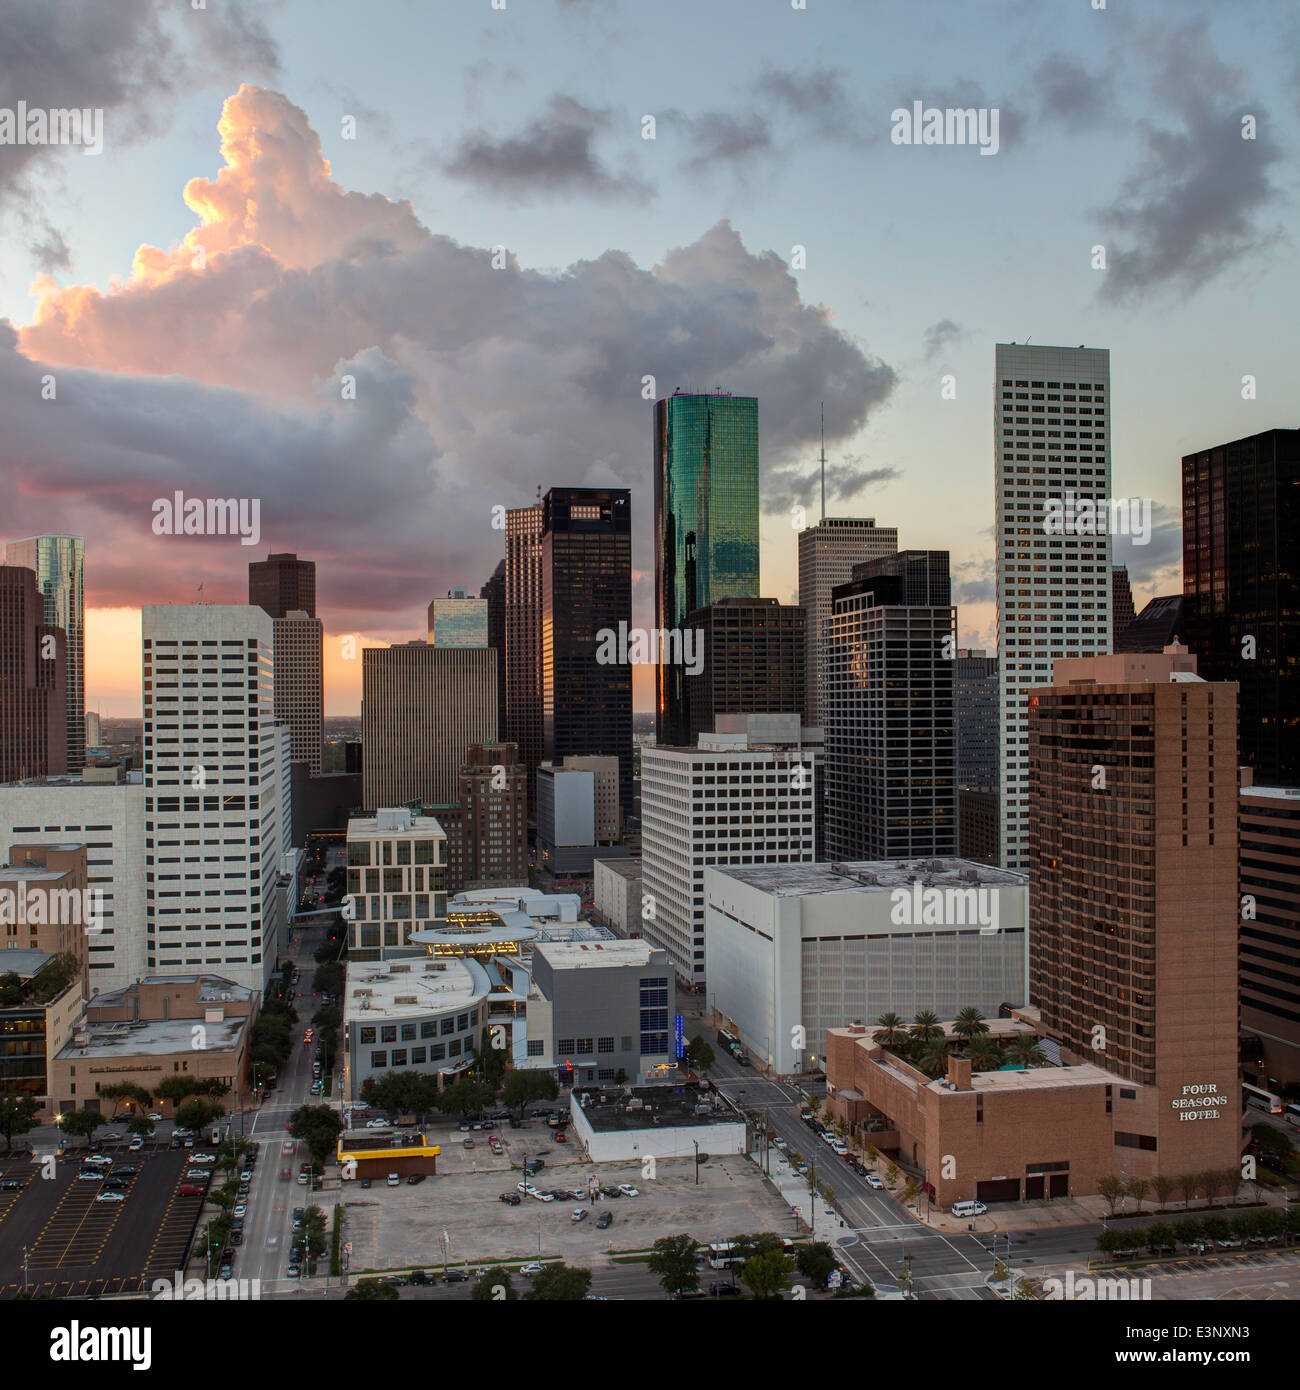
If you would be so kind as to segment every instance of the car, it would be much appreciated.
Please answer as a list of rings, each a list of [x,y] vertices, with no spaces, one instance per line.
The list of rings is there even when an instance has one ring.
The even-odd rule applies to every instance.
[[[541,1272],[543,1266],[541,1262],[535,1261],[531,1261],[519,1266],[518,1273],[523,1277],[530,1277]]]
[[[305,1207],[299,1206],[292,1209],[292,1219],[296,1222],[301,1220],[305,1215]]]
[[[177,1190],[177,1195],[184,1197],[201,1197],[205,1195],[205,1189],[199,1186],[191,1183],[179,1186]]]
[[[290,1181],[292,1174],[290,1168],[281,1168],[279,1171],[279,1180],[286,1182]]]
[[[465,1282],[469,1279],[469,1275],[465,1271],[456,1269],[449,1269],[443,1276],[445,1284]]]
[[[1218,1240],[1214,1243],[1221,1249],[1232,1249],[1241,1248],[1243,1241],[1239,1238],[1231,1238]]]
[[[189,1161],[194,1164],[214,1164],[216,1161],[216,1155],[205,1152],[201,1152],[193,1155]]]
[[[126,1165],[113,1168],[113,1172],[116,1177],[124,1177],[137,1175],[139,1171],[138,1167],[134,1165]]]
[[[193,1137],[186,1137],[183,1142],[183,1147],[187,1149],[191,1149],[195,1147],[195,1141]]]
[[[458,1125],[458,1130],[462,1132],[469,1132],[471,1129],[471,1124],[467,1121],[461,1121]]]
[[[106,1174],[102,1171],[97,1169],[88,1169],[78,1173],[78,1180],[83,1181],[92,1181],[99,1182],[103,1180]]]
[[[611,1212],[605,1211],[598,1216],[595,1223],[597,1228],[601,1229],[605,1229],[611,1225],[614,1219]]]
[[[606,1188],[602,1186],[599,1190],[599,1196],[605,1200],[609,1200],[620,1199],[623,1195],[617,1187]]]
[[[21,1190],[26,1186],[25,1182],[19,1179],[7,1179],[0,1182],[0,1190],[10,1191]]]
[[[180,1137],[173,1135],[169,1142],[170,1149],[180,1149],[182,1146],[182,1141]]]
[[[144,1147],[144,1139],[139,1136],[135,1136],[128,1145],[128,1151],[141,1151]]]
[[[635,1186],[625,1183],[619,1184],[617,1190],[625,1196],[634,1198],[640,1196],[639,1191]]]
[[[503,1145],[499,1139],[494,1136],[489,1142],[490,1151],[495,1154],[499,1154],[503,1153]]]
[[[120,1202],[125,1200],[124,1194],[117,1191],[101,1191],[96,1195],[95,1202]]]
[[[239,1174],[241,1182],[251,1182],[253,1176],[253,1172],[251,1168],[246,1168]]]
[[[233,1210],[233,1215],[237,1218],[245,1215],[247,1210],[246,1204],[241,1202],[236,1205]]]
[[[295,1151],[295,1141],[291,1139],[282,1142],[281,1151],[283,1155],[292,1155]]]
[[[392,1187],[400,1186],[400,1176],[394,1172],[387,1175],[387,1186]]]
[[[984,1215],[988,1209],[984,1202],[976,1200],[966,1200],[954,1204],[951,1210],[952,1214],[960,1218],[965,1218]]]
[[[559,1143],[566,1143],[566,1133],[562,1130],[558,1130],[554,1133],[553,1138],[554,1142]]]
[[[552,1194],[548,1191],[543,1191],[535,1188],[529,1195],[545,1203],[550,1203],[555,1200]]]
[[[418,1173],[413,1173],[408,1176],[407,1180],[407,1184],[413,1186],[422,1183],[425,1179],[426,1174]]]
[[[184,1176],[186,1180],[205,1182],[209,1179],[211,1175],[206,1169],[199,1168],[186,1170]]]
[[[413,1270],[409,1276],[409,1284],[422,1286],[437,1282],[437,1275],[432,1276],[424,1271],[420,1270]]]
[[[555,1200],[564,1201],[572,1200],[573,1194],[567,1189],[561,1188],[551,1189],[551,1195]]]
[[[738,1065],[742,1067],[751,1067],[751,1062],[747,1055],[743,1053],[736,1055],[735,1059]]]
[[[197,1132],[187,1127],[179,1127],[174,1130],[174,1134],[183,1137],[193,1137]]]
[[[372,1185],[372,1181],[370,1177],[361,1178],[361,1182],[360,1184],[362,1189],[370,1189]]]
[[[300,1266],[296,1263],[290,1263],[287,1268],[286,1273],[288,1278],[296,1278],[300,1277]]]
[[[772,1143],[774,1147],[784,1151],[788,1149],[788,1143],[782,1136],[778,1135],[773,1138]]]
[[[232,1230],[231,1237],[232,1243],[236,1245],[242,1244],[244,1234],[242,1228]]]
[[[277,1250],[279,1246],[279,1235],[272,1234],[267,1237],[265,1249],[269,1252],[273,1252]]]
[[[122,1190],[127,1188],[128,1184],[122,1177],[114,1175],[106,1179],[104,1185],[106,1189],[115,1190]]]
[[[308,1185],[310,1180],[310,1176],[309,1172],[304,1170],[298,1173],[296,1179],[297,1185]]]
[[[233,1273],[233,1260],[225,1260],[220,1264],[218,1273],[220,1278],[227,1279],[231,1277]]]
[[[495,1121],[491,1120],[484,1120],[481,1125],[481,1129],[484,1131],[493,1131],[498,1127]]]
[[[102,1137],[102,1141],[106,1142],[111,1141],[119,1141],[124,1137],[122,1132],[118,1131],[108,1131]]]
[[[237,1194],[239,1197],[244,1198],[250,1194],[250,1184],[246,1183],[240,1183],[238,1187]]]
[[[521,1199],[519,1195],[515,1193],[503,1192],[499,1194],[499,1201],[506,1204],[514,1206],[520,1205]]]
[[[159,1112],[150,1112],[147,1117],[150,1120],[155,1122],[164,1120],[163,1114]]]
[[[534,1173],[541,1170],[546,1166],[543,1158],[537,1157],[526,1162],[525,1167],[525,1171]]]
[[[384,1119],[373,1119],[366,1122],[366,1129],[390,1128],[388,1121]]]
[[[883,1190],[885,1186],[884,1182],[874,1173],[865,1173],[865,1180],[870,1188],[877,1190]]]
[[[710,1284],[709,1293],[715,1297],[739,1296],[741,1290],[734,1284],[722,1282],[714,1282]]]
[[[463,1142],[464,1147],[468,1149],[476,1147],[472,1136],[467,1136]]]
[[[588,1210],[584,1208],[578,1208],[571,1213],[571,1222],[578,1223],[588,1218],[589,1214]]]

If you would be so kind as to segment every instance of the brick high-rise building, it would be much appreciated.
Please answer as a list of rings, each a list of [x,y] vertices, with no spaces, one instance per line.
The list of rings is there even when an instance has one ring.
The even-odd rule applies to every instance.
[[[570,754],[619,757],[620,799],[625,816],[632,809],[632,668],[626,660],[602,660],[603,635],[631,629],[631,547],[630,492],[622,489],[552,488],[544,498],[542,533],[542,706],[544,759],[555,763]]]
[[[528,771],[527,793],[530,810],[535,806],[536,768],[543,758],[541,649],[542,645],[542,506],[540,501],[528,507],[506,511],[505,601],[505,697],[506,719],[504,737],[518,746],[520,760]]]
[[[448,893],[528,883],[526,773],[511,742],[470,746],[459,774],[457,832],[454,838],[448,830]],[[436,811],[441,824],[444,812]]]
[[[825,649],[832,606],[831,597],[834,587],[850,582],[854,565],[895,553],[898,549],[898,528],[876,526],[874,518],[825,517],[815,526],[806,527],[798,532],[798,602],[806,614],[805,633],[806,638],[804,724],[810,727],[822,727],[822,692],[825,682]]]
[[[321,776],[323,744],[323,623],[299,609],[274,620],[274,700],[276,721],[288,724],[291,732],[291,761],[307,763],[312,776]]]
[[[1117,1176],[1176,1175],[1239,1164],[1241,1095],[1237,1067],[1238,801],[1236,753],[1236,685],[1202,681],[1185,647],[1158,654],[1131,653],[1056,661],[1053,685],[1029,691],[1030,1002],[1039,1009],[1041,1034],[1058,1045],[1063,1062],[1098,1065],[1113,1076],[1114,1170]]]
[[[273,553],[264,561],[249,563],[249,604],[261,607],[273,618],[282,618],[295,611],[305,612],[309,617],[316,617],[316,567],[314,561],[300,560],[295,553]]]
[[[698,674],[685,673],[689,742],[715,729],[717,715],[748,713],[799,713],[805,726],[810,722],[801,716],[806,695],[805,666],[807,651],[804,609],[799,605],[782,605],[776,599],[725,598],[687,615],[683,627],[692,634],[702,666]]]
[[[0,782],[67,772],[68,701],[67,696],[67,649],[65,632],[46,623],[47,606],[33,569],[15,564],[0,566]]]
[[[362,707],[363,801],[369,811],[415,803],[454,805],[459,773],[470,745],[497,742],[496,656],[489,647],[436,647],[420,640],[404,644],[363,650],[363,703]]]
[[[7,564],[32,569],[44,601],[44,622],[47,627],[61,630],[66,648],[63,678],[66,729],[64,743],[67,772],[78,772],[84,764],[85,734],[84,637],[84,540],[76,536],[47,534],[12,542],[6,547]]]
[[[1257,784],[1300,785],[1300,567],[1296,557],[1300,518],[1300,429],[1275,429],[1183,457],[1183,589],[1186,602],[1187,642],[1207,680],[1233,680],[1240,684],[1240,751],[1242,764],[1252,767]]]
[[[1110,390],[1108,350],[997,343],[995,374],[995,516],[1001,744],[1001,866],[1022,870],[1027,847],[1028,690],[1051,683],[1053,659],[1105,653],[1111,649],[1111,542],[1109,528],[1079,525],[1079,503],[1100,504],[1107,521],[1110,486]]]

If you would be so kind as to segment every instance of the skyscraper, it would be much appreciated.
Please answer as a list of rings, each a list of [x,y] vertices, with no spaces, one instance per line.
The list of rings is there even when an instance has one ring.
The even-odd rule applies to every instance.
[[[496,743],[496,654],[488,647],[436,647],[420,640],[404,644],[363,650],[362,742],[363,746],[363,801],[368,810],[397,807],[416,801],[433,805],[455,804],[460,770],[470,745]]]
[[[686,673],[685,680],[689,717],[688,738],[692,744],[699,734],[714,731],[718,714],[802,713],[806,690],[805,675],[806,646],[805,613],[800,605],[782,605],[775,599],[727,598],[687,615],[685,627],[698,635],[699,674]]]
[[[300,611],[311,617],[316,617],[316,569],[314,561],[299,560],[295,553],[272,553],[265,561],[249,563],[249,604],[262,607],[272,618],[284,618],[289,612]]]
[[[214,967],[244,987],[261,991],[275,966],[283,917],[278,881],[291,840],[288,729],[274,721],[273,620],[258,606],[176,605],[142,609],[144,774],[146,829],[145,909],[146,969],[164,974]]]
[[[274,619],[274,703],[276,720],[289,726],[291,733],[291,761],[307,763],[312,777],[321,775],[323,743],[323,623],[302,611],[291,611],[283,617]]]
[[[1257,784],[1300,785],[1300,567],[1296,559],[1300,519],[1300,429],[1275,429],[1183,457],[1183,577],[1188,645],[1198,657],[1200,673],[1208,680],[1234,680],[1240,684],[1240,752],[1243,764],[1252,767]]]
[[[1001,755],[1001,865],[1008,869],[1023,867],[1027,849],[1027,692],[1051,683],[1053,659],[1108,652],[1111,644],[1111,540],[1108,527],[1080,524],[1079,503],[1101,503],[1101,516],[1109,518],[1110,456],[1109,350],[997,344],[995,378],[995,489]]]
[[[625,816],[632,810],[632,670],[626,661],[601,659],[603,635],[626,632],[631,623],[631,536],[629,491],[621,489],[552,488],[544,498],[542,530],[542,673],[543,757],[554,764],[570,754],[618,756],[620,771],[620,799]]]
[[[506,511],[505,620],[506,738],[518,746],[520,761],[528,771],[527,795],[530,812],[535,804],[537,766],[542,759],[541,615],[542,611],[542,505],[540,501],[528,507]]]
[[[497,666],[498,684],[498,729],[503,735],[507,726],[506,709],[506,668],[505,559],[501,558],[490,579],[481,588],[480,597],[486,599],[488,604],[488,645],[498,652]]]
[[[1123,633],[1137,619],[1127,566],[1112,566],[1112,584],[1111,595],[1112,617],[1112,644],[1118,644]]]
[[[465,587],[456,587],[448,591],[447,596],[433,599],[428,608],[428,640],[431,645],[442,647],[484,647],[489,645],[489,615],[488,600],[481,597],[470,597]]]
[[[725,597],[759,596],[759,477],[758,402],[755,397],[675,393],[655,405],[654,514],[656,625],[661,629],[681,629],[688,614]],[[690,734],[682,665],[665,662],[658,666],[657,737],[660,744],[683,744]]]
[[[1235,684],[1203,682],[1186,647],[1162,653],[1113,655],[1057,661],[1053,683],[1029,694],[1028,867],[1033,910],[1030,927],[1030,1002],[1040,1010],[1042,1033],[1059,1045],[1063,1063],[1099,1065],[1126,1084],[1113,1087],[1116,1176],[1176,1175],[1239,1165],[1241,1146],[1237,1059],[1238,799]]]
[[[909,550],[854,566],[852,581],[833,590],[823,709],[826,750],[826,851],[836,861],[956,856],[957,838],[953,673],[956,638],[956,610],[952,607],[948,552]]]
[[[954,664],[954,718],[956,734],[956,751],[959,851],[962,858],[996,865],[998,853],[999,737],[997,659],[980,650],[959,649]]]
[[[46,625],[64,631],[66,642],[65,698],[66,702],[66,767],[68,772],[78,772],[84,764],[85,735],[84,730],[85,700],[84,677],[84,542],[80,537],[48,534],[8,543],[6,556],[8,564],[23,566],[35,572],[37,585],[44,599]]]
[[[825,682],[825,640],[830,617],[832,588],[850,581],[854,565],[897,552],[899,531],[893,527],[877,527],[874,518],[823,518],[816,526],[806,527],[798,532],[798,600],[806,615],[806,694],[804,704],[804,723],[811,727],[822,727],[822,692]]]
[[[36,574],[28,567],[10,563],[0,567],[0,782],[67,772],[67,647],[64,631],[46,623],[47,600],[38,587]]]

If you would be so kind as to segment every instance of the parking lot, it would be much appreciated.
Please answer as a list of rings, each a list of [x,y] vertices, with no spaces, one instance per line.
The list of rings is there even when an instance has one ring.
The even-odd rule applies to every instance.
[[[443,1231],[450,1237],[450,1263],[555,1257],[579,1263],[620,1250],[644,1249],[662,1236],[689,1232],[701,1241],[725,1239],[736,1234],[765,1230],[794,1235],[791,1210],[765,1182],[755,1166],[739,1156],[715,1158],[701,1167],[697,1186],[691,1160],[660,1160],[653,1179],[643,1178],[640,1162],[594,1165],[578,1157],[582,1151],[574,1144],[571,1161],[553,1167],[549,1151],[545,1168],[530,1180],[538,1189],[585,1189],[591,1176],[606,1188],[629,1182],[640,1195],[615,1199],[541,1201],[523,1195],[518,1207],[500,1202],[500,1192],[516,1193],[523,1174],[517,1170],[446,1171],[440,1157],[438,1174],[417,1185],[388,1188],[378,1181],[367,1191],[345,1183],[346,1234],[352,1245],[350,1272],[354,1277],[368,1269],[441,1265]],[[614,1218],[608,1229],[597,1229],[596,1218],[607,1211]],[[590,1214],[576,1223],[573,1213],[581,1208]],[[532,1153],[544,1148],[530,1139],[527,1148]]]
[[[168,1277],[184,1263],[204,1199],[178,1196],[189,1155],[155,1142],[130,1152],[125,1142],[102,1144],[102,1152],[114,1162],[100,1182],[81,1178],[86,1149],[79,1147],[58,1160],[52,1177],[42,1178],[40,1164],[28,1158],[0,1160],[0,1183],[22,1181],[21,1190],[0,1188],[0,1297],[11,1297],[25,1287],[31,1292],[72,1298],[142,1290],[155,1278]],[[120,1193],[123,1200],[96,1200],[110,1190]]]

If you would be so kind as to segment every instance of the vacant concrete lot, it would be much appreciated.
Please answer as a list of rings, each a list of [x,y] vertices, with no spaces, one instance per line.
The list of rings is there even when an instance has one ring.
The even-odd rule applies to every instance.
[[[352,1242],[350,1271],[354,1277],[366,1269],[432,1266],[442,1262],[441,1237],[448,1233],[452,1263],[539,1257],[558,1257],[578,1263],[609,1251],[646,1248],[661,1236],[688,1233],[703,1241],[725,1239],[737,1233],[769,1230],[792,1236],[795,1227],[790,1209],[766,1184],[754,1165],[741,1157],[714,1158],[700,1169],[700,1183],[694,1184],[691,1161],[659,1161],[655,1179],[642,1178],[640,1163],[601,1164],[571,1163],[553,1169],[548,1152],[546,1168],[531,1181],[541,1189],[580,1188],[593,1174],[604,1187],[631,1182],[641,1195],[614,1200],[542,1202],[525,1196],[517,1208],[498,1201],[500,1191],[515,1192],[519,1171],[442,1172],[418,1185],[388,1188],[379,1182],[365,1192],[353,1184],[345,1184],[346,1238]],[[596,1218],[606,1211],[614,1217],[611,1227],[597,1230]],[[590,1214],[577,1223],[571,1216],[580,1207]]]

